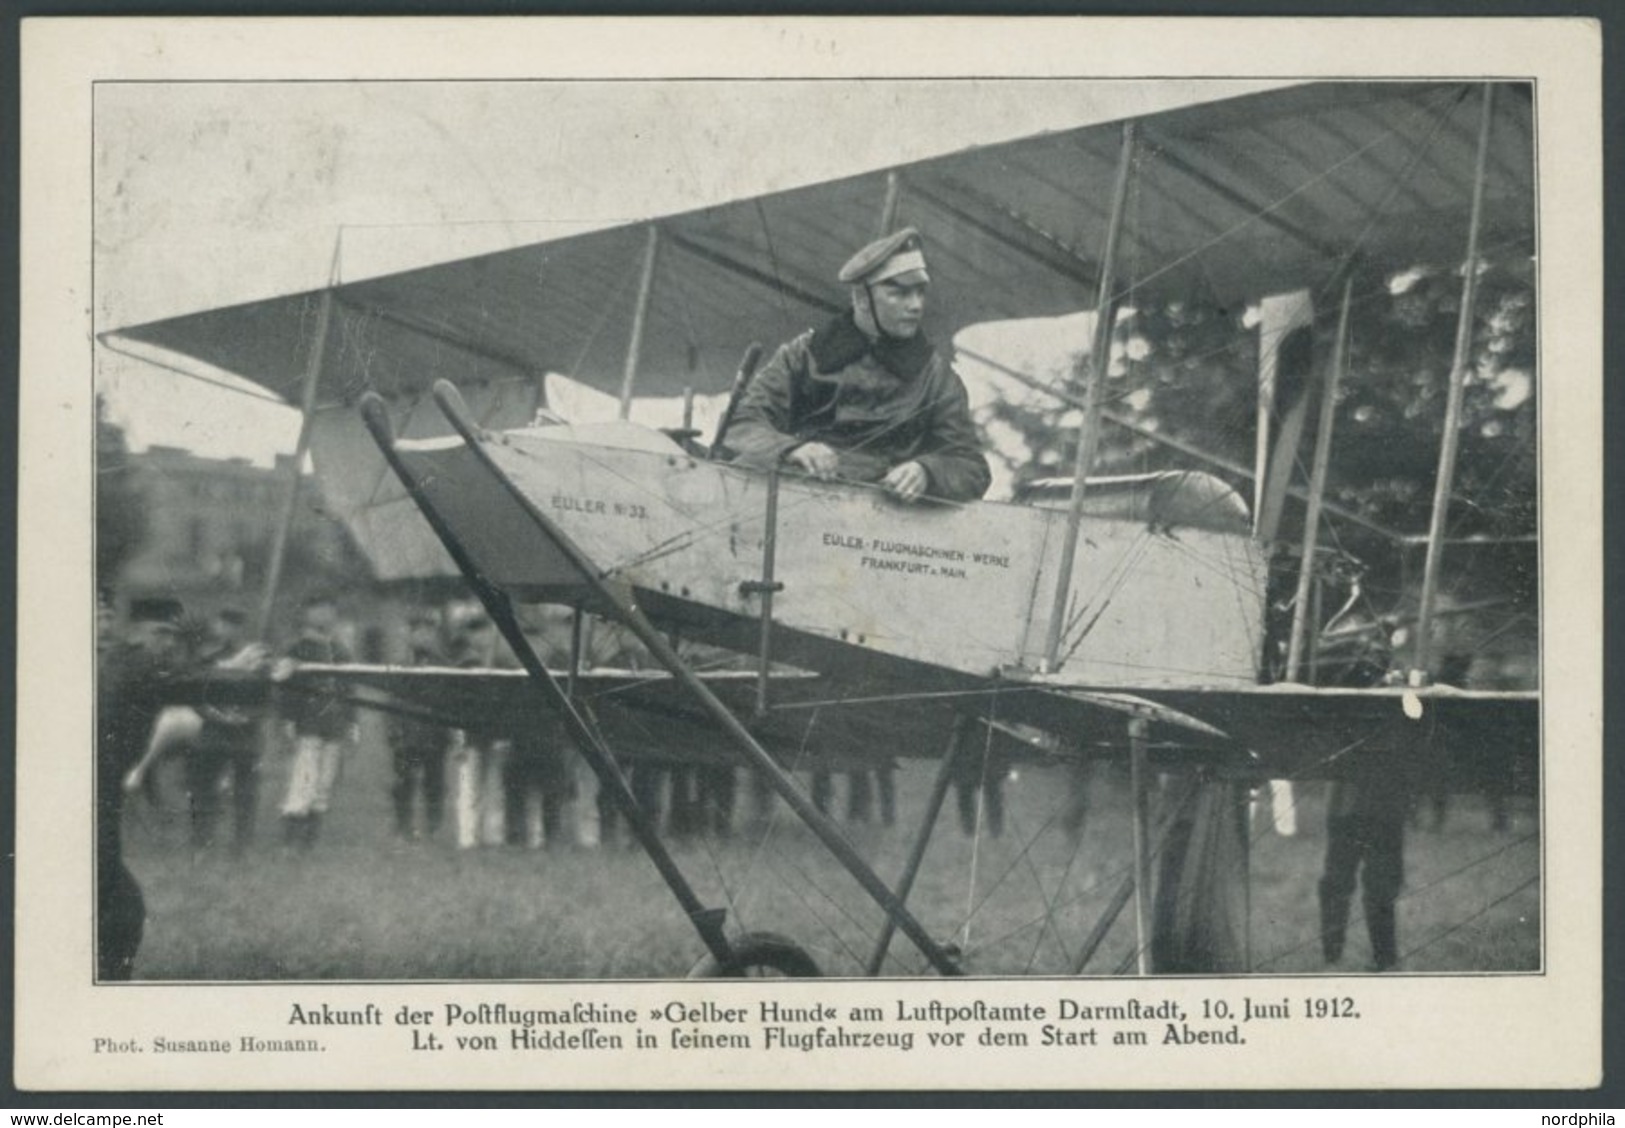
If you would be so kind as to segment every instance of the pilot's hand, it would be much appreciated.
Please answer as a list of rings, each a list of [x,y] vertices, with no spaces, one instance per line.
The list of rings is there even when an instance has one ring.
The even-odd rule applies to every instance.
[[[270,671],[270,681],[279,683],[289,680],[295,671],[296,663],[292,659],[282,658],[274,662]]]
[[[140,792],[144,782],[144,772],[142,766],[138,765],[128,772],[124,778],[122,785],[125,792],[130,793]]]
[[[801,468],[816,478],[828,480],[835,477],[838,471],[838,453],[826,444],[814,441],[805,443],[791,450],[786,457],[787,461]]]
[[[923,495],[929,480],[926,470],[916,461],[908,461],[893,467],[883,480],[883,485],[890,490],[893,495],[906,502],[913,502]]]

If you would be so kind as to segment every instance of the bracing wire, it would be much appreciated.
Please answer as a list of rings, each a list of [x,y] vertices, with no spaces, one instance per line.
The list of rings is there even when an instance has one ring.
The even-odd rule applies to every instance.
[[[1048,922],[1050,928],[1053,930],[1053,916],[1056,906],[1045,892],[1041,881],[1038,881],[1040,892],[1045,894],[1046,904],[1046,912],[1045,917],[1041,918],[1039,923],[1043,923]],[[984,794],[987,781],[986,776],[988,761],[989,748],[984,748],[983,767],[983,779],[982,779]],[[1148,281],[1157,276],[1157,274],[1165,272],[1172,269],[1179,264],[1177,261],[1175,263],[1164,266],[1161,270],[1153,273],[1141,281]],[[1200,554],[1191,549],[1187,546],[1181,546],[1179,550],[1183,552],[1194,560],[1199,560],[1201,558]],[[972,896],[975,892],[975,877],[976,857],[973,852],[972,867],[972,879],[971,886]],[[940,694],[933,695],[927,694],[920,694],[918,695],[895,695],[897,699],[906,699],[930,696],[947,696]],[[1038,880],[1036,870],[1033,866],[1032,859],[1023,852],[1022,859],[1025,859],[1027,866],[1034,871],[1035,882]],[[187,373],[178,369],[175,370],[180,372],[184,375],[188,375],[194,378],[202,380],[207,383],[219,383],[215,381],[210,381],[196,373]],[[639,562],[636,559],[630,563],[617,564],[611,571],[621,570],[627,567],[630,567]],[[969,938],[969,932],[968,928],[970,916],[974,915],[974,909],[967,914],[966,928],[964,938],[968,946]],[[979,799],[978,804],[977,819],[979,828],[982,818],[982,812],[981,808],[984,800]],[[688,543],[690,544],[694,543],[694,538],[700,534],[701,530],[695,530]],[[256,398],[264,398],[271,402],[282,402],[281,400],[266,396],[259,396]],[[1327,763],[1338,755],[1342,755],[1351,749],[1345,749],[1341,752],[1337,753],[1332,757],[1327,757]],[[593,334],[589,339],[588,346],[586,347],[590,348],[592,341],[597,337],[597,330],[595,330]],[[254,395],[256,394],[245,389],[230,389],[233,390],[241,391],[245,394]],[[759,849],[765,849],[768,840],[765,837],[763,841],[760,845]],[[1098,618],[1099,614],[1105,610],[1104,603],[1096,613],[1096,618]],[[578,357],[576,364],[579,365],[584,357],[586,350],[584,349],[582,357]],[[808,707],[808,703],[798,703],[795,707]],[[1082,614],[1089,608],[1080,609],[1078,614],[1081,619]],[[1441,938],[1443,934],[1442,935],[1427,942],[1430,944]],[[1338,166],[1334,166],[1332,170],[1328,170],[1324,175],[1328,175]],[[838,909],[840,905],[831,898],[831,903],[836,905]],[[815,916],[817,915],[816,911],[809,905],[809,911],[813,911]],[[1281,206],[1279,205],[1285,201],[1279,201],[1273,206]],[[1131,281],[1130,292],[1133,293],[1133,284]],[[996,705],[997,697],[995,693],[993,700]],[[1142,547],[1141,552],[1142,556],[1146,549]],[[1076,649],[1077,644],[1076,641],[1073,645],[1073,649]],[[988,691],[971,691],[974,692],[984,693]],[[1303,186],[1296,190],[1298,191],[1303,191]],[[1126,566],[1123,570],[1126,576],[1127,569]],[[991,741],[991,731],[987,740]],[[777,265],[775,261],[775,271],[777,274]],[[716,862],[714,856],[713,857],[713,863],[715,866]],[[1041,826],[1040,833],[1046,828],[1042,827]],[[1040,935],[1040,943],[1042,940],[1042,932]],[[803,746],[803,752],[805,749],[805,740]],[[602,329],[602,322],[598,328]],[[1149,543],[1149,539],[1148,537],[1145,543]],[[736,913],[737,911],[737,906],[734,906]],[[844,940],[841,945],[845,947]],[[832,931],[834,931],[833,926],[830,926]],[[765,227],[765,215],[763,219]],[[1215,569],[1220,565],[1214,565]],[[1486,907],[1486,910],[1494,905]],[[720,875],[720,867],[719,865],[718,870]],[[1516,893],[1519,890],[1515,890],[1512,892]],[[1199,254],[1200,250],[1194,253]],[[968,908],[971,907],[968,901]],[[1063,876],[1063,886],[1064,884],[1064,874]],[[1235,346],[1225,346],[1228,347],[1237,347]],[[139,358],[143,360],[148,358]],[[1511,458],[1510,452],[1508,458]],[[1108,595],[1107,599],[1109,600],[1110,596]],[[810,703],[815,705],[819,703]],[[1068,866],[1070,869],[1070,860]],[[1447,933],[1453,930],[1447,930]],[[860,964],[862,962],[860,958],[859,960]],[[823,895],[828,898],[827,894]],[[1352,158],[1344,158],[1348,160]],[[850,953],[850,948],[847,949]],[[227,386],[222,384],[221,386]],[[1081,642],[1081,636],[1079,640]],[[1018,859],[1018,865],[1020,859]],[[1512,894],[1508,894],[1510,897]],[[1392,198],[1390,194],[1390,199]],[[1474,918],[1469,918],[1470,920]],[[1365,147],[1369,148],[1370,146]]]

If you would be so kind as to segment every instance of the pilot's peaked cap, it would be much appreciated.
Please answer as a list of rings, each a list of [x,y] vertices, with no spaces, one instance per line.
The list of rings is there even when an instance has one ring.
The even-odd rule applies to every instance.
[[[921,237],[914,227],[905,227],[865,246],[852,256],[839,271],[838,281],[848,284],[872,284],[905,275],[917,273],[920,281],[928,281]]]

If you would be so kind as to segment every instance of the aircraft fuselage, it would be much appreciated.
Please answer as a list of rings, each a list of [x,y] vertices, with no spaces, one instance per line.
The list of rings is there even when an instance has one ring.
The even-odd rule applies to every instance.
[[[761,583],[770,558],[775,582],[771,617],[785,657],[816,669],[873,656],[977,677],[1041,669],[1067,515],[1056,510],[998,503],[904,504],[872,486],[780,476],[775,520],[768,524],[770,477],[690,456],[658,433],[627,423],[583,427],[544,426],[482,437],[482,452],[512,485],[503,484],[460,439],[401,442],[398,448],[488,578],[522,599],[565,600],[579,574],[524,509],[525,503],[557,526],[608,578],[628,584],[651,617],[723,633],[747,631],[762,615]],[[1263,554],[1247,532],[1192,526],[1164,527],[1144,517],[1085,515],[1056,671],[1070,684],[1151,689],[1256,684],[1265,582]]]

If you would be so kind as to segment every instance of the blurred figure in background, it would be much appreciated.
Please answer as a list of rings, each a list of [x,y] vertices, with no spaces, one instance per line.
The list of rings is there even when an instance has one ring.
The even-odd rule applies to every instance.
[[[627,628],[611,620],[588,615],[583,622],[582,670],[587,671],[622,670],[637,671],[649,665],[647,650]],[[620,763],[634,798],[655,824],[659,824],[662,812],[661,792],[666,779],[666,768],[662,765],[640,760]],[[597,843],[607,846],[620,840],[623,817],[608,788],[598,781],[593,806],[597,816]],[[626,844],[637,845],[628,827]]]
[[[1004,784],[1010,769],[1010,755],[991,742],[979,751],[973,750],[956,758],[953,773],[961,831],[968,837],[975,837],[980,823],[992,837],[1001,837],[1004,824]]]
[[[1327,800],[1327,845],[1323,873],[1318,886],[1323,956],[1328,964],[1339,963],[1343,954],[1352,898],[1358,878],[1371,954],[1371,970],[1388,971],[1399,963],[1396,902],[1403,883],[1403,851],[1406,814],[1411,794],[1403,764],[1396,760],[1379,764],[1376,752],[1363,763],[1359,778],[1333,780]]]
[[[1081,842],[1089,813],[1092,784],[1093,765],[1079,749],[1069,749],[1070,755],[1063,761],[1066,790],[1066,797],[1060,820],[1062,829],[1070,843],[1075,846]]]
[[[868,823],[874,818],[875,798],[878,791],[881,822],[885,826],[894,826],[896,809],[895,764],[872,770],[843,772],[847,780],[847,800],[844,819],[851,823]],[[811,796],[820,813],[829,814],[835,795],[834,773],[819,768],[812,773]]]
[[[145,754],[164,704],[163,693],[166,680],[184,667],[186,658],[181,629],[184,611],[178,600],[163,598],[138,600],[131,604],[128,626],[120,638],[108,593],[102,592],[98,606],[96,878],[97,979],[102,980],[129,980],[143,934],[146,911],[141,889],[123,861],[121,819],[126,774]]]
[[[449,728],[430,720],[393,714],[389,719],[388,730],[394,777],[391,793],[397,839],[410,840],[420,837],[414,818],[414,801],[420,794],[423,816],[422,835],[433,839],[443,822],[446,790],[446,760],[453,736]],[[415,666],[431,666],[445,663],[441,618],[431,607],[414,609],[408,620],[408,664]]]
[[[667,822],[667,831],[677,837],[696,835],[722,837],[731,837],[738,788],[735,768],[727,764],[673,764],[667,768],[670,778],[670,804]]]
[[[186,769],[191,821],[191,845],[198,850],[213,846],[225,787],[230,786],[233,814],[232,855],[240,858],[252,838],[259,795],[259,749],[258,716],[254,710],[238,706],[204,705],[198,709],[203,724],[188,752]],[[263,664],[266,653],[264,645],[246,640],[246,618],[238,608],[222,608],[210,621],[208,644],[202,660],[218,670],[248,670]]]
[[[1440,774],[1421,773],[1409,818],[1412,826],[1443,832],[1449,813],[1451,795],[1444,777]],[[1473,661],[1471,654],[1455,652],[1440,657],[1433,683],[1471,689],[1470,678]],[[1505,788],[1490,781],[1484,791],[1492,829],[1498,833],[1506,831],[1508,824],[1507,792]]]
[[[532,708],[512,730],[512,747],[505,766],[503,783],[506,842],[510,845],[535,849],[579,844],[582,835],[576,819],[575,749],[564,723],[552,708]],[[570,614],[566,608],[526,608],[520,623],[532,648],[550,669],[565,670],[570,663],[571,637]],[[498,655],[518,664],[507,647],[500,647]]]
[[[871,821],[875,812],[875,800],[878,795],[879,818],[882,825],[887,827],[894,826],[896,817],[896,768],[894,763],[889,762],[871,771],[852,772],[848,774],[848,791],[847,820],[852,823],[865,824]]]
[[[563,726],[551,714],[540,713],[514,734],[504,778],[506,837],[509,844],[535,849],[575,844],[576,830],[567,818],[574,795],[574,781],[569,758],[571,747]]]
[[[457,845],[462,850],[484,845],[501,845],[505,839],[504,770],[512,746],[506,733],[493,728],[470,728],[454,732],[451,746],[455,784],[455,824]],[[489,669],[498,667],[498,653],[508,654],[487,614],[477,610],[463,620],[456,666],[469,669]]]
[[[1317,885],[1323,957],[1328,964],[1339,963],[1343,955],[1353,893],[1358,882],[1371,952],[1371,971],[1389,971],[1399,963],[1396,903],[1403,884],[1403,852],[1407,814],[1419,781],[1415,758],[1393,750],[1405,747],[1408,734],[1402,731],[1412,721],[1393,721],[1394,735],[1386,741],[1380,729],[1373,734],[1345,774],[1331,781],[1327,799],[1326,850],[1322,876]],[[1337,672],[1336,683],[1363,689],[1389,680],[1393,655],[1376,642]]]
[[[355,709],[345,700],[338,685],[330,681],[317,681],[295,692],[282,695],[282,713],[293,748],[293,758],[286,793],[281,807],[284,841],[309,850],[317,839],[340,771],[345,744],[356,740]],[[308,598],[302,608],[300,634],[273,672],[273,680],[286,680],[296,663],[343,664],[351,661],[350,651],[337,639],[338,609],[335,600],[322,594]]]

